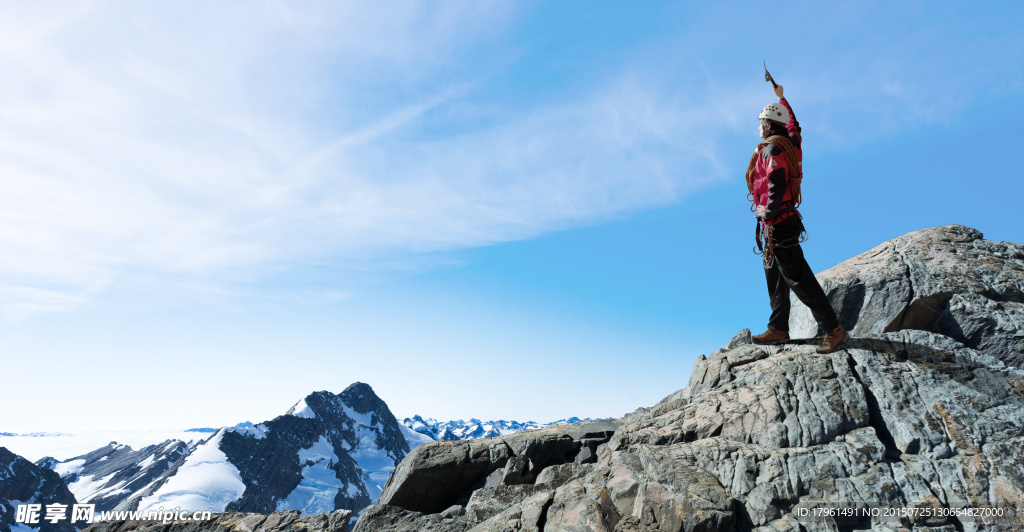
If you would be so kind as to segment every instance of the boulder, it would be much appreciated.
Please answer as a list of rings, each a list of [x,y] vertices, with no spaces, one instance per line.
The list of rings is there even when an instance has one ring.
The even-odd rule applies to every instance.
[[[994,354],[1010,365],[1024,368],[1024,331],[1020,326],[1024,313],[1024,244],[984,240],[982,232],[960,225],[948,225],[918,230],[890,240],[816,275],[844,327],[856,336],[912,329],[936,332],[949,336],[970,347]],[[793,305],[790,320],[791,337],[797,338],[822,335],[808,308],[791,295]]]
[[[483,487],[489,476],[502,468],[501,485],[533,485],[539,472],[550,465],[596,462],[596,447],[609,439],[619,424],[611,422],[598,421],[575,424],[556,425],[537,430],[521,432],[506,436],[479,440],[459,441],[445,441],[426,444],[415,448],[398,467],[385,486],[378,504],[396,506],[411,511],[432,514],[450,507],[461,499],[468,499],[473,489]]]
[[[367,523],[372,523],[372,528],[360,527],[357,521],[355,530],[372,530],[376,532],[397,532],[420,531],[449,532],[463,532],[469,529],[473,523],[464,519],[465,509],[460,506],[454,506],[441,512],[428,515],[422,513],[404,509],[397,506],[375,504],[367,507],[360,515],[360,520]]]

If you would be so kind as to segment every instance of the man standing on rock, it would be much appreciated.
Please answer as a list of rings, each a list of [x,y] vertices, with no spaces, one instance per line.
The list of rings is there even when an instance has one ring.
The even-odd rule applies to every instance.
[[[790,290],[809,308],[821,329],[827,332],[817,350],[818,353],[830,353],[849,338],[849,334],[839,323],[835,312],[805,259],[800,246],[803,227],[800,215],[796,209],[800,202],[800,186],[802,175],[801,129],[788,102],[783,96],[783,87],[774,83],[766,69],[766,81],[771,81],[780,103],[767,105],[759,115],[761,141],[752,156],[746,173],[749,195],[757,220],[757,245],[761,250],[772,310],[767,332],[751,337],[754,344],[777,344],[789,341]]]

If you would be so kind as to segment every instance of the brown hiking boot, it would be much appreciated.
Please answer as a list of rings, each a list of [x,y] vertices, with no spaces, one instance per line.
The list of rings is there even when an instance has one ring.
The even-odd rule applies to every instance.
[[[752,336],[751,339],[754,344],[765,345],[773,345],[783,343],[789,340],[789,335],[787,331],[779,331],[768,329],[767,331],[761,334]]]
[[[816,350],[817,353],[824,354],[831,353],[841,344],[848,340],[851,337],[841,324],[840,326],[828,332],[824,337],[822,342]]]

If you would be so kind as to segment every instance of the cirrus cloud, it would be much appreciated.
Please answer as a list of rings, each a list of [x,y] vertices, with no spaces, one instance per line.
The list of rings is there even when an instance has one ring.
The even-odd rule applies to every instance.
[[[682,193],[722,177],[711,141],[689,131],[679,102],[625,75],[609,78],[571,101],[549,101],[530,106],[486,100],[486,85],[498,67],[474,57],[517,17],[512,11],[447,3],[406,2],[396,13],[377,10],[369,3],[322,4],[313,8],[291,4],[153,4],[97,2],[64,13],[42,4],[8,5],[0,32],[0,65],[5,73],[0,92],[0,276],[5,319],[19,319],[39,311],[73,309],[130,278],[187,286],[251,280],[315,261],[364,268],[377,257],[411,256],[503,242],[606,219],[631,210],[670,203]],[[387,269],[393,261],[381,259],[375,267]]]

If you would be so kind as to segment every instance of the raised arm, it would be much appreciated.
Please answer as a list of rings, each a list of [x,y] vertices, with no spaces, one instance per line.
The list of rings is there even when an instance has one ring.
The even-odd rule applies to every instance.
[[[775,95],[779,98],[779,102],[786,107],[789,112],[789,122],[786,127],[790,134],[794,132],[799,135],[801,131],[801,128],[789,103],[784,97],[783,86],[781,85],[777,85],[773,88]]]

